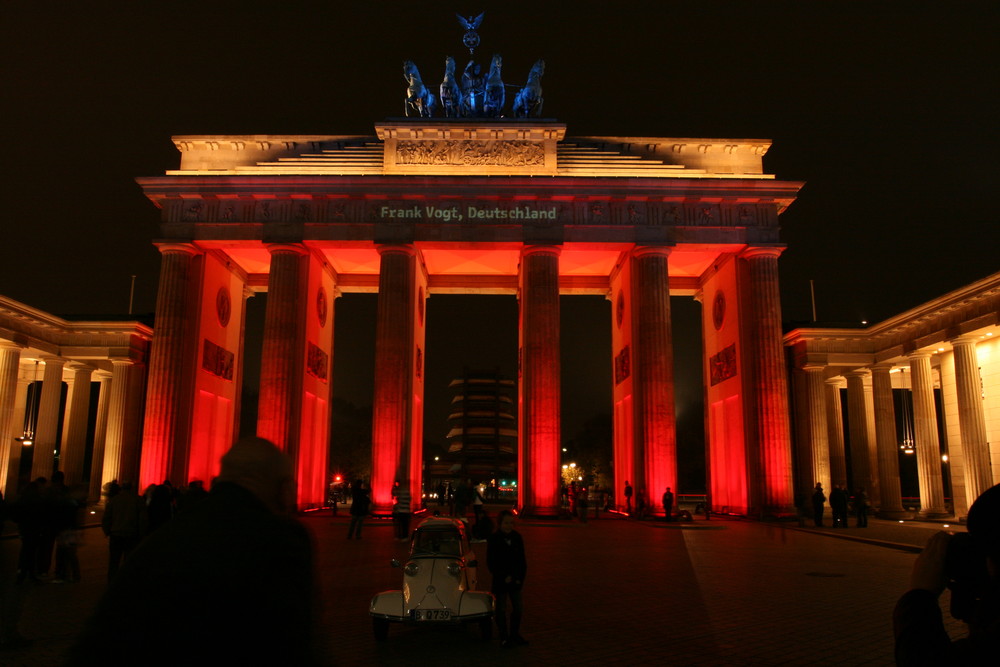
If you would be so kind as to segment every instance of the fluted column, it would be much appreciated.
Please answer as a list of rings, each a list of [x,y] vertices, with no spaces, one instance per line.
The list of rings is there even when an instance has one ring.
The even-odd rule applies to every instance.
[[[558,277],[560,248],[550,246],[528,246],[522,249],[520,272],[520,328],[521,380],[520,385],[521,407],[519,437],[519,499],[525,513],[554,516],[560,510],[559,489],[561,435],[560,416],[560,318]]]
[[[840,397],[841,382],[839,378],[832,378],[825,381],[827,425],[827,429],[830,451],[829,455],[831,476],[831,484],[847,489],[847,476],[842,407]]]
[[[805,366],[803,370],[804,376],[804,412],[807,422],[809,460],[811,464],[811,477],[807,480],[802,480],[800,491],[807,499],[810,491],[816,483],[821,483],[827,492],[832,488],[829,437],[828,433],[824,383],[825,368],[821,366]]]
[[[868,375],[868,370],[856,370],[846,374],[848,394],[849,428],[852,468],[853,491],[865,490],[875,504],[878,497],[875,464],[872,459],[873,444],[870,437],[868,408],[864,383]]]
[[[21,433],[14,433],[15,407],[17,403],[17,391],[21,346],[3,340],[0,344],[0,482],[4,496],[12,498],[15,494],[8,491],[6,481],[14,447],[19,450],[20,444],[12,439]]]
[[[303,246],[288,244],[275,244],[268,247],[271,257],[262,353],[257,435],[273,442],[295,460],[297,456],[299,411],[301,396],[302,350],[302,328],[303,282],[306,278],[305,261],[308,253]]]
[[[916,352],[909,355],[912,387],[915,440],[921,508],[920,515],[946,515],[942,476],[940,451],[930,358],[930,353]]]
[[[676,424],[673,379],[673,352],[668,267],[669,247],[644,247],[634,250],[631,280],[633,327],[632,343],[634,364],[633,381],[637,458],[642,457],[641,466],[636,462],[636,484],[645,483],[647,500],[655,512],[662,511],[661,496],[666,487],[677,488]],[[644,469],[644,477],[637,473]]]
[[[138,492],[142,492],[137,478],[139,465],[138,454],[139,444],[136,438],[138,430],[138,412],[136,408],[141,390],[141,368],[132,360],[125,358],[112,358],[113,367],[109,399],[102,477],[107,481],[116,480],[120,483],[129,482],[134,484]]]
[[[782,331],[778,271],[778,258],[782,251],[781,247],[750,247],[742,253],[749,271],[750,305],[750,353],[744,357],[744,363],[750,367],[753,385],[752,408],[755,413],[754,437],[762,485],[755,485],[761,497],[751,499],[751,504],[763,515],[794,515],[791,442],[788,412],[788,392]]]
[[[54,453],[58,435],[58,425],[62,386],[62,374],[65,360],[54,356],[43,356],[44,366],[38,416],[38,423],[34,442],[31,475],[32,480],[41,477],[50,478],[55,469]]]
[[[989,446],[987,440],[982,395],[982,383],[976,349],[976,338],[972,336],[964,336],[952,340],[955,365],[960,430],[964,461],[966,493],[967,502],[970,506],[980,494],[992,486]]]
[[[24,423],[27,416],[27,396],[34,377],[22,372],[17,379],[16,395],[9,439],[22,436],[24,432]],[[5,496],[8,490],[16,495],[22,486],[31,480],[20,480],[20,470],[21,458],[26,447],[19,441],[12,444],[5,481]]]
[[[68,390],[60,455],[60,470],[64,471],[66,484],[73,485],[82,482],[86,443],[86,435],[89,413],[92,367],[80,364],[72,364],[69,369],[72,376],[68,381]]]
[[[99,502],[102,498],[101,493],[103,484],[111,479],[103,480],[104,468],[104,459],[110,398],[110,391],[113,374],[106,371],[99,371],[95,374],[100,385],[94,435],[94,439],[91,463],[90,480],[88,498],[89,502]]]
[[[155,329],[150,352],[141,465],[141,478],[144,483],[162,483],[170,474],[175,460],[185,462],[190,438],[189,428],[193,404],[191,379],[197,359],[197,330],[193,325],[198,319],[199,291],[201,276],[198,259],[200,251],[190,244],[160,244],[161,266],[155,317]],[[118,478],[118,452],[115,451],[114,474],[105,481]]]
[[[388,511],[392,504],[391,491],[395,481],[407,482],[410,472],[410,419],[412,412],[414,361],[416,266],[416,250],[410,245],[379,246],[380,268],[376,331],[376,349],[372,439],[373,443],[372,489],[375,510]]]
[[[890,371],[892,364],[880,364],[871,368],[874,417],[880,491],[879,515],[888,518],[895,518],[903,513],[898,458],[898,447],[895,423],[895,415]]]

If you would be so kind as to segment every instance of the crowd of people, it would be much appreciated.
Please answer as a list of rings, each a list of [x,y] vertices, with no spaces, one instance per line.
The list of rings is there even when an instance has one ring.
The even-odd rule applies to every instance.
[[[871,502],[864,488],[858,486],[853,497],[849,493],[846,487],[835,484],[829,495],[829,502],[831,510],[832,528],[847,528],[849,512],[852,508],[856,519],[856,528],[868,528],[868,515],[871,508]],[[816,527],[824,527],[825,504],[828,500],[821,483],[817,483],[811,496],[812,514],[813,521]],[[805,517],[804,503],[799,500],[800,516]]]

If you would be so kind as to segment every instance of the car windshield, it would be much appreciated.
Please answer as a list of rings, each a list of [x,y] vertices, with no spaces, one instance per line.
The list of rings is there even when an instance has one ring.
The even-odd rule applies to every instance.
[[[412,544],[411,555],[437,555],[461,557],[461,537],[459,531],[452,527],[419,529],[416,533]]]

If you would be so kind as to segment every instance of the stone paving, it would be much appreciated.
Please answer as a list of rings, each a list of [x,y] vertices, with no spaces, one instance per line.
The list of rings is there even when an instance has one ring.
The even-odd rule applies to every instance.
[[[346,517],[317,512],[302,517],[315,536],[322,598],[321,640],[329,665],[550,664],[719,665],[892,665],[891,611],[897,597],[905,590],[914,554],[939,525],[872,520],[869,529],[800,528],[793,525],[718,519],[683,524],[604,518],[584,525],[573,521],[520,521],[518,527],[526,539],[529,562],[523,631],[531,645],[504,650],[496,640],[483,641],[475,628],[392,626],[387,643],[375,644],[366,607],[375,591],[400,587],[401,572],[388,566],[389,559],[405,557],[405,544],[394,541],[389,522],[368,521],[361,541],[346,541]],[[81,552],[83,583],[34,585],[25,589],[21,630],[33,645],[0,653],[0,664],[11,667],[58,665],[103,590],[106,544],[98,529],[90,529]],[[0,540],[5,564],[16,553],[18,539]],[[488,587],[490,577],[483,567],[480,576],[481,587]],[[473,545],[485,565],[485,545]],[[951,623],[950,630],[960,632],[960,624]]]

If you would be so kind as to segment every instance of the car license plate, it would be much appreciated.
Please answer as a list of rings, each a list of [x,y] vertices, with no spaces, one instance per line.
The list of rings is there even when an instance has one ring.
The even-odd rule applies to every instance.
[[[415,621],[450,621],[450,610],[424,609],[418,609],[411,612]]]

